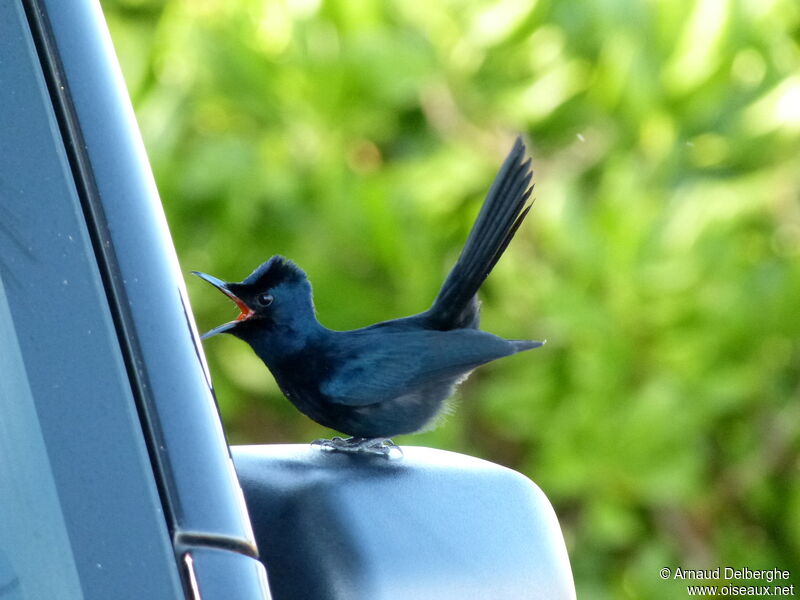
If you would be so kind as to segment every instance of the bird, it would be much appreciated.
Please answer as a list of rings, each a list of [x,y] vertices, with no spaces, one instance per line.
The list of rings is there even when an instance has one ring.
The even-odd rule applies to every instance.
[[[448,409],[448,400],[456,387],[476,368],[494,360],[542,346],[544,341],[505,339],[478,328],[480,312],[477,292],[498,261],[532,207],[532,168],[523,139],[518,136],[488,191],[483,204],[459,256],[430,307],[420,314],[381,322],[358,329],[343,331],[328,329],[317,320],[309,278],[297,263],[275,254],[240,282],[228,282],[199,271],[191,272],[227,295],[241,311],[237,318],[205,333],[203,340],[224,332],[247,342],[270,371],[284,395],[301,412],[321,425],[352,437],[313,441],[325,449],[386,454],[397,447],[390,438],[434,428]]]

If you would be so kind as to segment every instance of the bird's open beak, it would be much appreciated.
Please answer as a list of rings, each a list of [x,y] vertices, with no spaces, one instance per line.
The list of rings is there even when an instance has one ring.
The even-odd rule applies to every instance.
[[[213,276],[197,271],[192,271],[193,274],[208,282],[229,297],[237,306],[241,312],[235,320],[219,326],[202,335],[200,339],[206,339],[214,335],[228,331],[232,328],[239,322],[249,318],[254,314],[254,311],[242,300],[235,295],[229,288],[227,283]]]

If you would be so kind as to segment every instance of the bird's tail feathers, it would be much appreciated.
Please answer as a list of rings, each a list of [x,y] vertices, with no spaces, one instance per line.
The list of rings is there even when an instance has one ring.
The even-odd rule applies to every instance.
[[[546,344],[546,340],[541,341],[527,340],[509,340],[514,347],[516,352],[520,352],[540,347]]]
[[[428,314],[433,321],[443,328],[466,326],[470,319],[468,306],[482,284],[505,250],[530,209],[532,204],[527,204],[533,189],[531,185],[532,174],[530,157],[525,161],[526,149],[522,139],[518,136],[511,151],[505,160],[489,191],[457,262],[449,274]]]

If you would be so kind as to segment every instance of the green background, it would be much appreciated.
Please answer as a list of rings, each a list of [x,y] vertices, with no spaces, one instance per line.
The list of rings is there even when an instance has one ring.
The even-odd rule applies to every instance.
[[[458,253],[489,184],[518,131],[527,136],[535,162],[536,205],[482,291],[484,328],[502,336],[548,339],[546,347],[480,368],[457,393],[457,409],[436,431],[395,440],[474,454],[520,470],[536,481],[553,501],[567,540],[580,598],[685,598],[684,585],[659,579],[660,567],[708,568],[718,566],[800,569],[800,68],[800,4],[792,0],[614,1],[406,1],[107,0],[103,3],[183,267],[238,281],[273,253],[293,257],[311,276],[320,320],[328,327],[348,329],[425,310]],[[205,343],[227,432],[232,443],[302,442],[332,434],[294,411],[249,347],[229,335]],[[207,330],[237,314],[225,298],[194,278],[187,282],[199,326]]]

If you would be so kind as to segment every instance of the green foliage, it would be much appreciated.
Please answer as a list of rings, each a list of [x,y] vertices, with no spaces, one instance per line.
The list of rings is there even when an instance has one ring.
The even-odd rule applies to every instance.
[[[321,321],[332,328],[353,328],[426,309],[457,253],[494,173],[518,130],[530,140],[536,168],[537,204],[484,290],[484,328],[508,337],[548,338],[547,347],[482,368],[461,388],[458,410],[436,431],[400,440],[470,452],[521,470],[542,485],[560,513],[581,598],[674,598],[686,593],[657,577],[662,566],[800,567],[798,452],[800,441],[800,5],[790,0],[712,0],[661,2],[525,0],[420,2],[141,0],[107,0],[104,5],[183,266],[238,280],[275,252],[291,256],[309,272]],[[205,344],[231,442],[299,442],[331,434],[296,414],[246,345],[224,335]],[[188,281],[200,327],[211,328],[234,314],[228,302],[198,281]]]

